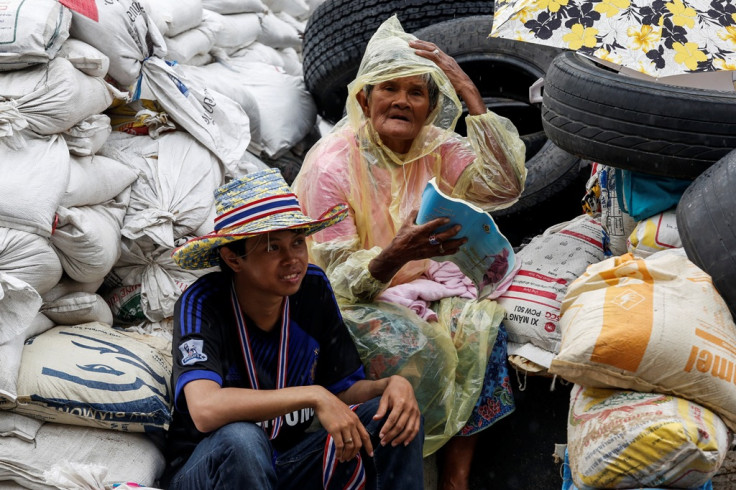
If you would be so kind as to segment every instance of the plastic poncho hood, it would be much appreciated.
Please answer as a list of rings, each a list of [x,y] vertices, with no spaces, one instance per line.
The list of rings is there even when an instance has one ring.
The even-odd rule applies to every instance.
[[[432,61],[416,54],[414,49],[409,46],[409,42],[418,38],[404,31],[396,14],[384,22],[377,30],[368,43],[356,77],[348,86],[348,95],[346,103],[346,118],[339,122],[338,126],[349,124],[357,134],[367,131],[372,144],[377,146],[395,163],[399,165],[418,159],[433,151],[441,144],[453,135],[455,125],[462,112],[462,106],[449,79],[441,69]],[[392,79],[423,75],[428,73],[438,88],[438,101],[426,120],[423,128],[414,140],[409,152],[400,156],[385,146],[372,128],[370,122],[365,116],[356,96],[366,85],[375,85]]]

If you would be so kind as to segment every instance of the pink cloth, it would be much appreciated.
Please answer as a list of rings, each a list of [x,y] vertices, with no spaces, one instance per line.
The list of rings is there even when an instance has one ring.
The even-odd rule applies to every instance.
[[[430,261],[426,273],[421,277],[410,282],[387,288],[375,299],[402,305],[412,310],[426,321],[437,321],[437,314],[428,307],[429,303],[448,297],[458,297],[473,299],[477,297],[477,291],[471,280],[461,272],[459,268],[453,263],[448,261],[440,262]]]

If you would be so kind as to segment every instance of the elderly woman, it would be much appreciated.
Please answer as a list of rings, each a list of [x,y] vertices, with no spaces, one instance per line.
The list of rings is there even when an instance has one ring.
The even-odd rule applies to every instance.
[[[321,213],[341,202],[349,205],[349,216],[339,224],[312,236],[310,243],[311,260],[325,268],[363,361],[374,376],[387,376],[393,368],[412,380],[425,418],[425,456],[443,445],[441,469],[442,488],[467,488],[469,472],[478,432],[514,410],[506,363],[506,335],[501,322],[503,311],[493,300],[472,298],[472,294],[453,295],[428,303],[435,315],[387,302],[389,289],[421,280],[437,280],[438,263],[428,259],[455,253],[465,241],[458,225],[440,233],[435,230],[449,220],[443,218],[420,225],[414,223],[423,190],[430,179],[435,178],[442,192],[489,210],[513,205],[522,191],[526,175],[523,143],[512,123],[488,111],[475,85],[454,60],[435,46],[405,33],[395,15],[382,24],[369,42],[356,79],[348,86],[347,116],[310,150],[293,185],[306,213]],[[466,139],[453,131],[462,110],[458,95],[464,100],[468,110]]]

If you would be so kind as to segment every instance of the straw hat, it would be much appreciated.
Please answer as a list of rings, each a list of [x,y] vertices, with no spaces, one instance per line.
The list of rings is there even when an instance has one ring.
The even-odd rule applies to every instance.
[[[201,269],[217,266],[219,262],[218,248],[229,243],[249,237],[269,232],[288,229],[304,230],[308,235],[317,232],[342,220],[348,213],[347,205],[340,204],[327,211],[317,219],[312,219],[302,213],[299,202],[277,169],[266,169],[231,181],[215,190],[216,212],[214,231],[206,235],[192,239],[172,252],[172,258],[182,269]]]

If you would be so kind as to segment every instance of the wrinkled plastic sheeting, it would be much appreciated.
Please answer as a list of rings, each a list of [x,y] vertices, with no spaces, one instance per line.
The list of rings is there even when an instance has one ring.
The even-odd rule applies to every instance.
[[[471,414],[482,389],[487,360],[494,343],[504,312],[495,302],[486,300],[478,301],[455,298],[448,298],[440,301],[438,310],[439,322],[425,322],[407,308],[387,302],[341,306],[341,312],[365,365],[367,378],[376,379],[397,375],[405,377],[413,386],[424,420],[424,455],[428,456],[436,451],[463,427]]]

